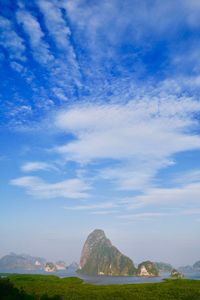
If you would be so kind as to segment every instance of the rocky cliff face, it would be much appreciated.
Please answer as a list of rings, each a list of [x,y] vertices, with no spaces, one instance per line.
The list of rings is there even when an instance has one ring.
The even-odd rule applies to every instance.
[[[159,272],[156,266],[153,262],[149,261],[145,261],[138,265],[137,275],[140,276],[148,277],[159,276]]]
[[[89,235],[86,241],[82,250],[79,269],[79,273],[90,275],[108,275],[119,276],[136,275],[136,269],[131,259],[124,255],[115,247],[111,244],[110,240],[106,237],[104,231],[96,229]]]
[[[57,261],[55,264],[55,266],[58,271],[61,270],[65,270],[67,267],[65,262],[63,261]]]
[[[47,262],[44,267],[44,271],[47,272],[56,272],[57,270],[57,268],[55,264],[51,262]]]
[[[171,273],[171,278],[175,279],[179,279],[184,278],[184,277],[183,273],[179,272],[175,269],[173,269]]]

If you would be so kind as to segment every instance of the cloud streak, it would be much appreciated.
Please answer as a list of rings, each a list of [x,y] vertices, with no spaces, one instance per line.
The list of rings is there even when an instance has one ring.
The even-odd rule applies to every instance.
[[[45,162],[41,162],[37,161],[38,162],[28,162],[24,164],[21,166],[21,170],[24,172],[32,172],[44,170],[57,170],[57,168],[51,164],[49,164]]]
[[[86,198],[89,196],[88,191],[90,190],[90,186],[84,182],[79,179],[70,179],[54,183],[48,183],[38,177],[30,176],[24,176],[26,177],[21,177],[11,180],[10,184],[20,187],[24,188],[29,195],[39,198],[45,198],[49,199],[54,198],[60,198],[75,199]]]
[[[172,188],[151,188],[145,191],[144,194],[134,197],[134,202],[138,203],[140,203],[145,206],[148,205],[156,204],[162,207],[163,206],[170,206],[182,204],[195,205],[199,203],[200,191],[200,182],[196,182],[198,183],[191,183],[184,186]],[[131,207],[131,203],[129,207],[130,209]],[[134,207],[134,203],[133,204],[133,209]]]
[[[11,22],[6,18],[2,16],[0,16],[0,45],[8,51],[8,55],[9,55],[11,61],[15,59],[17,59],[23,62],[26,60],[25,53],[24,53],[26,49],[24,43],[23,39],[16,33]]]
[[[46,26],[49,32],[50,36],[55,42],[58,49],[64,56],[56,62],[57,66],[54,69],[54,76],[63,74],[61,73],[66,73],[67,77],[74,77],[74,81],[79,85],[80,75],[79,65],[77,60],[76,53],[71,42],[70,41],[71,31],[64,18],[60,6],[55,3],[51,1],[47,1],[39,0],[38,5],[40,9],[44,16]],[[66,72],[65,68],[66,64],[70,68],[70,72]],[[65,59],[64,69],[63,67],[63,59]],[[66,78],[65,81],[66,83]]]
[[[38,61],[43,64],[46,64],[50,62],[54,59],[53,55],[50,52],[49,45],[43,40],[44,36],[44,34],[41,29],[39,22],[27,11],[23,10],[19,10],[17,13],[17,19],[19,24],[22,24],[24,30],[27,34],[29,38],[30,42],[33,52],[33,54]]]
[[[65,206],[64,209],[67,210],[77,210],[84,211],[97,210],[101,211],[102,210],[106,210],[111,209],[119,207],[120,206],[116,203],[112,202],[102,202],[104,203],[87,204],[83,205],[69,206]]]

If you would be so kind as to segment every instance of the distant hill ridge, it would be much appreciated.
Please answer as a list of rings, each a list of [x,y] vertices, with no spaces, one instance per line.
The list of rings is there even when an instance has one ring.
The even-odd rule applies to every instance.
[[[0,260],[0,272],[13,271],[11,272],[18,271],[37,271],[55,272],[61,270],[69,269],[74,271],[78,268],[78,264],[75,262],[71,263],[68,267],[64,261],[59,261],[55,263],[49,262],[47,262],[45,258],[37,257],[26,254],[20,254],[10,253],[10,254],[3,256]]]
[[[0,259],[0,270],[16,270],[20,269],[27,270],[39,270],[43,269],[43,267],[46,261],[44,258],[39,257],[35,257],[25,254],[19,254],[11,253],[7,255],[6,255]]]
[[[191,266],[192,265],[182,266],[178,268],[179,271],[184,273],[184,272],[188,273],[192,272],[196,272],[199,273],[200,271],[200,260],[196,262]]]
[[[171,264],[162,262],[154,262],[154,263],[156,267],[159,271],[159,272],[164,273],[171,273],[172,269],[173,271],[173,266]]]

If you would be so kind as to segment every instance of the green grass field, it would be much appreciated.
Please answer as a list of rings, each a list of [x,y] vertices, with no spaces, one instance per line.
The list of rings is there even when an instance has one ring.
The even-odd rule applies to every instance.
[[[84,283],[81,279],[74,277],[61,279],[55,276],[35,275],[24,275],[12,274],[6,278],[0,279],[0,300],[33,299],[56,299],[60,300],[62,299],[103,300],[116,300],[120,299],[127,300],[131,299],[136,300],[200,300],[200,281],[182,279],[176,280],[167,280],[161,283],[136,284],[116,285],[98,286]]]

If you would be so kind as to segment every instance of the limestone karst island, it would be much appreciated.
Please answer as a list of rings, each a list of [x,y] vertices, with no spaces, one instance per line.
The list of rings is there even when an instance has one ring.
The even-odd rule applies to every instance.
[[[78,272],[82,274],[89,275],[98,275],[121,276],[159,276],[159,270],[157,269],[155,264],[149,261],[143,262],[139,264],[138,268],[136,268],[132,260],[128,257],[121,253],[116,247],[112,245],[111,241],[107,238],[103,230],[96,229],[89,235],[84,245],[82,250],[80,262],[80,266]]]

